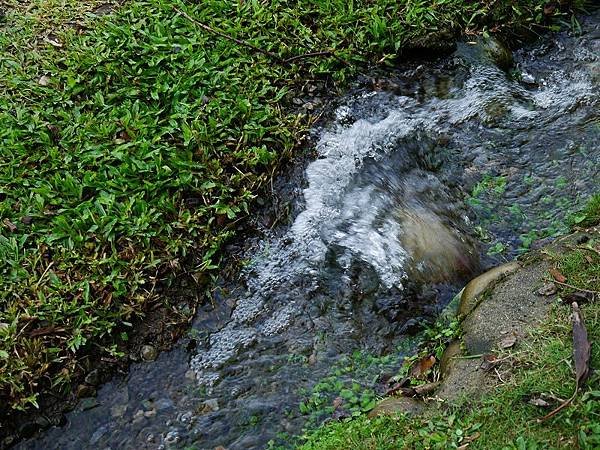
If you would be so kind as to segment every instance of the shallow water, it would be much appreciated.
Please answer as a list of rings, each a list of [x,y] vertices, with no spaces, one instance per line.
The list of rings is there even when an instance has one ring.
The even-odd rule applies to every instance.
[[[19,448],[185,448],[212,449],[220,445],[230,449],[265,448],[270,440],[285,444],[287,437],[332,415],[332,400],[345,390],[344,401],[333,414],[338,417],[358,411],[383,389],[381,373],[394,373],[410,346],[417,319],[431,320],[467,279],[493,262],[522,252],[536,240],[565,230],[564,216],[575,211],[600,184],[600,118],[598,113],[600,72],[600,16],[597,12],[583,22],[583,36],[556,35],[514,54],[519,71],[509,76],[481,55],[481,46],[463,44],[451,58],[360,84],[338,104],[330,120],[318,131],[317,158],[307,166],[299,212],[287,231],[265,239],[248,257],[252,260],[239,283],[228,282],[215,296],[214,305],[203,307],[190,333],[197,344],[191,354],[182,346],[161,355],[155,363],[133,365],[127,377],[104,385],[95,402],[84,402],[69,416],[67,426],[50,430]]]

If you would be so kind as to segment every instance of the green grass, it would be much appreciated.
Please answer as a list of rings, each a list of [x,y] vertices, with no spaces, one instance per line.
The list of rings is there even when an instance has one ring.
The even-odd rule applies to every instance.
[[[252,213],[253,202],[280,162],[289,156],[311,119],[286,108],[307,82],[342,83],[367,64],[392,60],[408,40],[439,30],[463,31],[528,29],[541,22],[544,0],[481,3],[452,0],[307,1],[229,2],[210,0],[191,5],[177,0],[129,0],[108,17],[95,17],[92,10],[103,2],[67,0],[7,1],[0,22],[0,400],[4,411],[35,406],[40,392],[67,388],[73,376],[81,372],[80,357],[91,352],[118,356],[119,336],[158,302],[155,285],[167,282],[182,271],[204,280],[217,270],[222,244],[233,235],[237,221]],[[265,50],[270,56],[205,31],[197,22]],[[299,59],[288,64],[281,61],[308,52],[325,52],[333,55]]]
[[[594,373],[571,405],[547,421],[538,424],[537,419],[545,415],[549,410],[531,404],[530,400],[547,395],[568,399],[576,389],[572,357],[572,328],[570,300],[555,306],[543,324],[535,329],[512,356],[510,374],[502,385],[481,400],[446,406],[424,418],[389,417],[370,420],[364,416],[349,422],[340,422],[323,427],[306,435],[303,450],[351,448],[356,449],[402,449],[455,448],[466,443],[465,439],[478,437],[469,443],[469,449],[591,449],[600,448],[600,374]],[[600,292],[600,254],[589,250],[578,249],[553,257],[558,270],[567,277],[568,283],[579,288]],[[596,369],[600,363],[600,302],[597,300],[580,305],[592,347],[591,366]],[[584,245],[596,249],[600,244],[600,236],[596,233],[594,238]],[[577,290],[567,288],[559,293],[564,298]]]

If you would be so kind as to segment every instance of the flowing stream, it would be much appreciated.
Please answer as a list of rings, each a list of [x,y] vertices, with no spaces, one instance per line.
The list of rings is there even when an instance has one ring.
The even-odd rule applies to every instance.
[[[317,130],[316,160],[307,165],[293,223],[284,232],[268,236],[247,257],[251,262],[238,282],[226,284],[200,312],[188,339],[153,363],[133,364],[129,374],[103,386],[95,399],[83,400],[62,428],[54,428],[18,447],[45,449],[199,448],[255,449],[287,444],[307,426],[367,410],[382,391],[385,374],[394,374],[410,349],[420,322],[433,319],[466,281],[493,263],[515,256],[540,240],[565,231],[565,218],[579,209],[589,195],[600,187],[600,94],[600,15],[597,11],[582,20],[582,31],[577,37],[564,31],[514,53],[515,69],[507,73],[496,66],[483,44],[461,43],[454,56],[362,82],[338,102],[326,124]]]

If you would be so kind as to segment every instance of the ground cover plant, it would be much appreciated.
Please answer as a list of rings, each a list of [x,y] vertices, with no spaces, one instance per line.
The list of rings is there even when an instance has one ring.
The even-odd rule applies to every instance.
[[[82,371],[80,356],[91,353],[119,358],[135,323],[148,312],[167,305],[170,300],[157,295],[155,287],[184,272],[202,281],[218,270],[222,245],[234,232],[236,223],[251,213],[252,201],[299,141],[311,118],[288,107],[309,81],[337,87],[366,65],[391,63],[408,41],[439,31],[474,33],[483,29],[502,30],[532,29],[560,11],[547,9],[544,1],[474,2],[451,0],[354,2],[342,1],[204,1],[194,5],[177,0],[131,0],[120,5],[70,0],[7,0],[0,5],[0,413],[36,406],[41,392],[65,390]]]

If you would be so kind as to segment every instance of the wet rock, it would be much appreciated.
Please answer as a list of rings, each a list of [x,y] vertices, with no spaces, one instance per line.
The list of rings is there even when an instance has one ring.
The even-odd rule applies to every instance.
[[[410,319],[404,323],[401,328],[399,332],[402,335],[406,335],[413,336],[417,334],[423,327],[422,325],[422,321],[421,321],[417,319]]]
[[[179,435],[178,431],[173,430],[168,432],[164,439],[165,444],[169,447],[174,445],[178,443],[181,439]]]
[[[491,287],[493,283],[513,272],[517,270],[520,266],[516,261],[514,261],[496,267],[477,277],[467,284],[462,293],[458,309],[458,314],[459,318],[463,318],[469,314],[477,305],[482,294]]]
[[[108,431],[108,426],[105,425],[97,429],[91,437],[89,442],[93,445],[98,443],[102,438]]]
[[[144,411],[140,409],[141,410],[136,411],[136,412],[133,417],[132,423],[134,424],[138,424],[142,422],[145,418],[144,413]]]
[[[436,31],[428,34],[422,37],[413,39],[406,43],[403,47],[403,51],[410,53],[423,52],[444,54],[453,51],[456,47],[456,40],[453,34],[448,31]]]
[[[218,411],[219,409],[219,405],[217,399],[208,399],[201,404],[199,409],[202,414],[206,414],[212,412]]]
[[[172,400],[168,398],[160,398],[154,403],[154,407],[159,411],[173,408],[174,404]]]
[[[403,248],[411,256],[412,262],[408,269],[410,278],[415,281],[434,283],[451,281],[463,276],[474,272],[478,266],[478,258],[474,244],[465,236],[460,236],[458,232],[448,227],[438,215],[425,209],[405,209],[395,212],[402,224],[403,234],[401,238]]]
[[[39,424],[34,421],[31,421],[21,425],[19,428],[19,434],[22,436],[27,438],[30,437],[37,432],[41,428]]]
[[[185,424],[189,424],[193,422],[193,413],[192,411],[188,411],[179,415],[177,420],[182,423]]]
[[[421,401],[407,397],[388,397],[381,401],[368,415],[369,418],[372,418],[383,415],[394,415],[404,413],[408,415],[417,415],[423,411],[424,405]]]
[[[87,384],[79,384],[76,391],[77,398],[82,399],[80,398],[93,397],[96,393],[96,391],[94,387]]]
[[[447,346],[440,360],[440,372],[443,378],[447,377],[451,370],[454,362],[453,358],[460,355],[462,352],[461,348],[461,344],[459,340],[454,340]]]
[[[93,397],[89,397],[81,400],[78,406],[78,410],[83,411],[84,411],[95,408],[95,407],[99,406],[99,402],[94,398]]]
[[[504,44],[497,39],[492,37],[490,37],[482,40],[481,44],[486,55],[502,70],[507,71],[514,65],[513,54]]]
[[[111,415],[113,418],[117,418],[122,417],[125,413],[127,409],[128,405],[126,404],[118,404],[120,405],[115,405],[111,407]]]
[[[149,345],[143,345],[141,349],[141,357],[146,361],[153,361],[156,359],[157,355],[157,351],[153,346]]]
[[[526,72],[522,72],[521,75],[521,79],[523,83],[530,85],[537,85],[537,82],[535,78],[530,74]]]

